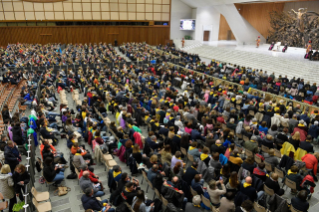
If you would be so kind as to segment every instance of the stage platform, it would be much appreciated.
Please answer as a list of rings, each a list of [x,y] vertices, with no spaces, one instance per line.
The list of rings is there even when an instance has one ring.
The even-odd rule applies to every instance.
[[[306,52],[306,48],[289,47],[285,53],[282,52],[283,46],[280,47],[280,51],[271,51],[267,49],[270,47],[270,44],[263,44],[258,48],[257,49],[255,44],[251,45],[237,45],[237,41],[217,41],[215,42],[202,42],[202,45],[205,45],[219,47],[223,47],[241,51],[245,51],[254,53],[263,54],[275,57],[283,58],[292,60],[297,61],[299,61],[307,63],[313,63],[319,66],[319,61],[312,61],[304,59],[304,56]]]
[[[198,54],[202,59],[204,61],[208,63],[213,59],[229,63],[252,68],[266,70],[269,74],[273,72],[278,76],[281,75],[286,75],[290,78],[294,77],[299,78],[303,78],[306,82],[308,81],[319,84],[319,61],[312,61],[304,59],[305,49],[293,47],[288,47],[288,49],[285,53],[268,50],[270,44],[263,44],[258,48],[256,48],[255,44],[245,45],[238,45],[236,41],[227,41],[205,42],[194,41],[194,45],[192,45],[192,41],[189,41],[184,49],[186,52]],[[175,44],[179,42],[174,40]],[[282,45],[280,50],[282,50]]]

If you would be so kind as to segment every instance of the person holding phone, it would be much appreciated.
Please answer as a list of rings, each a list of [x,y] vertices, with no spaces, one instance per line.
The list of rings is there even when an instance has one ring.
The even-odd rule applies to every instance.
[[[220,204],[220,197],[226,193],[226,188],[223,181],[222,177],[220,177],[219,181],[211,180],[209,183],[209,188],[208,186],[207,190],[209,194],[212,205],[216,207],[217,208],[219,208]],[[219,184],[220,184],[222,188],[221,190],[217,187],[218,185]]]

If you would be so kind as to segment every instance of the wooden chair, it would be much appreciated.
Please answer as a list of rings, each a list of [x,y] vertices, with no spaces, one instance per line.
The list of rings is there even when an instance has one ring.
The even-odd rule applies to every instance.
[[[270,196],[274,195],[275,193],[273,189],[271,189],[264,184],[264,189],[265,193],[269,195]]]
[[[117,166],[117,162],[113,159],[111,160],[109,160],[105,162],[105,166],[106,165],[105,170],[106,172],[106,166],[109,170],[112,169],[116,164]]]
[[[282,156],[280,150],[276,149],[274,149],[274,155],[279,158],[283,157]]]
[[[201,198],[203,203],[206,207],[210,208],[211,211],[213,211],[213,207],[209,199],[208,200],[205,196],[201,195]]]
[[[7,207],[8,209],[8,201],[2,201],[4,202],[0,202],[0,208],[1,212],[3,212],[3,209],[4,211]],[[4,198],[1,192],[0,195],[0,199],[3,200],[4,200]]]
[[[133,208],[130,206],[132,205],[130,205],[126,202],[124,202],[124,203],[130,211],[130,212],[134,212]]]
[[[34,205],[38,212],[43,212],[52,211],[52,209],[51,202],[38,203],[35,198],[32,198],[33,205]]]
[[[182,153],[185,157],[185,158],[187,162],[187,150],[185,148],[181,147],[180,148]]]
[[[287,178],[285,178],[285,180],[284,184],[288,187],[294,190],[296,190],[296,182],[293,181]]]
[[[42,175],[45,180],[46,187],[48,187],[49,185],[48,191],[50,191],[50,188],[53,183],[54,185],[54,182],[48,182],[45,178],[42,172]]]
[[[237,138],[239,139],[243,139],[243,135],[241,134],[236,134]]]
[[[144,179],[147,183],[148,184],[146,189],[145,193],[148,193],[149,186],[150,187],[153,189],[153,185],[152,184],[149,180],[147,176],[147,173],[143,170],[142,169],[142,174]]]
[[[247,136],[243,135],[243,139],[245,142],[250,140],[249,139]]]
[[[254,155],[253,152],[247,149],[245,149],[245,154],[248,158],[248,156],[253,156]]]
[[[262,162],[261,158],[256,155],[254,155],[254,160],[255,158],[256,163],[261,163]]]
[[[77,174],[78,186],[79,184],[79,178],[80,172],[79,172],[77,167],[75,166],[73,162],[72,163],[72,164],[74,168],[75,172]]]
[[[269,152],[269,148],[266,146],[262,145],[261,147],[262,151],[268,153]]]
[[[190,190],[192,195],[194,196],[198,195],[198,194],[190,185]]]
[[[273,171],[272,168],[271,164],[265,161],[264,160],[265,165],[265,169],[269,172],[272,172]]]
[[[103,154],[103,159],[106,161],[113,160],[113,158],[111,154]]]
[[[31,192],[33,196],[36,200],[38,202],[40,202],[50,200],[50,197],[49,192],[45,191],[47,192],[39,192],[34,188],[36,187],[32,187]]]
[[[291,204],[290,211],[293,212],[302,212],[302,211],[295,209]]]
[[[278,176],[280,178],[284,178],[284,172],[278,168],[276,166],[275,168],[275,172]]]
[[[156,188],[154,188],[154,191],[158,198],[161,199],[162,199],[162,196]]]
[[[190,162],[194,162],[194,158],[193,155],[187,154],[187,157]]]
[[[260,205],[256,202],[254,202],[254,208],[256,211],[257,212],[266,212],[266,208]]]
[[[162,202],[165,207],[167,207],[168,203],[168,200],[166,199],[162,196]]]

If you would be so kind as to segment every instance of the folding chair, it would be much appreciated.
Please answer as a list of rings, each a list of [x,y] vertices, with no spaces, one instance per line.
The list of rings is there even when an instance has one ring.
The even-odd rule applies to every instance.
[[[261,147],[262,151],[268,153],[269,152],[269,148],[266,146],[262,145]]]
[[[256,163],[261,163],[262,162],[261,158],[256,155],[254,155],[254,160],[255,158]]]
[[[194,158],[193,155],[187,154],[187,157],[190,162],[194,162]]]
[[[266,212],[266,208],[260,205],[256,202],[254,202],[254,208],[256,211],[257,212]]]
[[[284,185],[285,185],[293,190],[296,190],[296,182],[293,181],[287,178],[285,178],[285,180]]]
[[[211,209],[211,211],[213,211],[213,207],[209,199],[208,200],[205,196],[201,195],[201,197],[203,204],[207,207]]]
[[[198,195],[198,194],[190,185],[190,190],[192,195],[194,196]]]
[[[276,166],[275,168],[275,172],[278,176],[278,177],[283,179],[284,177],[284,172],[278,168]]]
[[[267,195],[271,196],[275,194],[274,190],[272,189],[271,189],[264,184],[264,190]]]
[[[303,212],[296,209],[291,205],[290,210],[292,212]]]
[[[39,192],[34,188],[36,187],[32,187],[31,192],[33,196],[36,200],[38,202],[40,202],[50,200],[50,197],[49,192],[45,191],[47,192]]]
[[[253,156],[254,155],[253,152],[247,149],[245,149],[245,154],[248,158],[248,156]]]
[[[271,164],[265,161],[264,160],[265,165],[265,169],[269,172],[272,172],[273,171],[272,168]]]

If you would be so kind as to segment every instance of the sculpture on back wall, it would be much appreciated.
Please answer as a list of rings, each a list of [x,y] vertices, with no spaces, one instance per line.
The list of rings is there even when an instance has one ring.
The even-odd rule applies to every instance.
[[[319,14],[311,11],[307,11],[307,8],[300,8],[297,12],[293,10],[288,12],[284,12],[272,11],[269,13],[270,17],[270,23],[272,30],[269,30],[269,36],[268,43],[275,42],[279,42],[284,43],[290,46],[300,47],[307,48],[308,42],[311,41],[313,49],[319,49]]]

